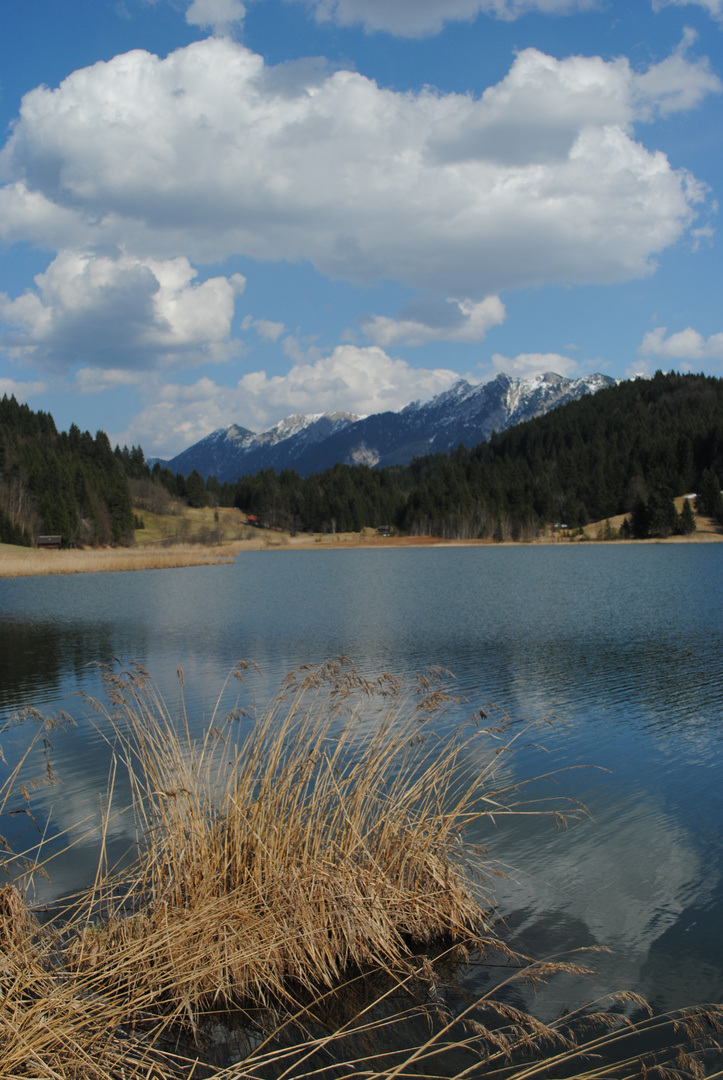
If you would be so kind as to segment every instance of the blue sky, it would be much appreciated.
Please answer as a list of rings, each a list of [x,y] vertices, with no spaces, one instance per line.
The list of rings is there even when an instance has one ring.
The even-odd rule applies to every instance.
[[[259,432],[293,412],[378,412],[444,391],[460,376],[484,382],[502,370],[515,377],[550,370],[574,377],[598,371],[618,377],[669,369],[723,374],[722,262],[718,203],[723,193],[723,0],[243,0],[0,0],[0,391],[52,412],[60,428],[106,429],[113,442],[142,445],[148,456],[170,456],[231,421]]]

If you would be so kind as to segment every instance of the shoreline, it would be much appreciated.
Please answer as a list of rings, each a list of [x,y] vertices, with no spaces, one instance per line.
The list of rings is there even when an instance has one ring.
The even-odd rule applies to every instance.
[[[380,549],[419,547],[449,548],[454,547],[468,547],[513,548],[542,546],[583,547],[591,546],[708,543],[723,543],[723,533],[711,530],[701,530],[688,536],[672,536],[665,538],[652,538],[641,540],[601,539],[587,535],[583,538],[563,537],[542,537],[531,540],[513,540],[495,541],[489,538],[479,539],[446,539],[438,537],[398,537],[365,539],[356,534],[324,534],[320,538],[294,537],[273,533],[269,539],[255,541],[242,541],[238,543],[239,553],[250,550],[284,551],[297,550],[325,550]]]
[[[0,544],[0,579],[9,578],[118,571],[133,571],[194,566],[232,564],[243,552],[310,550],[336,551],[357,549],[380,550],[421,547],[449,548],[456,547],[500,547],[511,548],[545,546],[629,545],[723,543],[723,533],[704,525],[691,535],[641,540],[604,540],[588,535],[584,539],[545,537],[527,541],[508,541],[496,542],[490,539],[448,540],[437,537],[375,537],[356,533],[307,535],[291,537],[287,534],[266,532],[258,537],[212,546],[196,544],[179,544],[161,548],[149,544],[130,548],[68,549],[53,551]]]

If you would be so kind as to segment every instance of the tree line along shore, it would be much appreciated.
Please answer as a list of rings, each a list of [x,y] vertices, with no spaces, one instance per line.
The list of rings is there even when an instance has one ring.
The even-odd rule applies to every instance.
[[[228,484],[192,471],[188,477],[146,462],[141,447],[112,449],[106,433],[58,432],[50,414],[35,412],[6,395],[0,402],[0,543],[32,549],[39,536],[56,537],[63,549],[146,548],[196,545],[212,549],[230,543],[247,547],[339,543],[339,537],[353,534],[357,543],[382,542],[373,536],[380,528],[399,544],[403,537],[415,542],[543,542],[574,538],[578,540],[714,538],[723,524],[720,477],[723,473],[723,380],[705,376],[658,373],[654,378],[633,380],[599,391],[504,432],[475,447],[417,458],[409,464],[382,468],[342,464],[305,478],[290,468],[277,474],[271,468]],[[156,564],[167,564],[172,555],[167,551]]]
[[[182,509],[179,514],[157,519],[154,526],[163,527],[167,540],[137,540],[135,546],[72,548],[56,550],[0,544],[0,578],[172,568],[233,562],[242,552],[311,550],[390,549],[420,547],[499,546],[493,539],[451,540],[430,536],[381,535],[375,529],[367,528],[359,532],[304,534],[291,535],[287,532],[249,527],[240,512],[231,510],[233,525],[227,525],[222,532],[236,534],[237,538],[212,543],[176,541],[180,521],[188,524],[188,536],[203,535],[213,524],[213,511],[197,512],[189,518]],[[583,530],[549,529],[533,540],[500,542],[502,546],[508,545],[630,543],[702,543],[723,541],[723,533],[715,519],[695,514],[696,530],[686,535],[672,535],[666,538],[651,538],[646,541],[621,540],[619,535],[620,519],[588,524]]]

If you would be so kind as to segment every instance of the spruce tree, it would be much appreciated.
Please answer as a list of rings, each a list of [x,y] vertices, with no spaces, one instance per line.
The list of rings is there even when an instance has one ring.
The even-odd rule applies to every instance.
[[[712,517],[718,517],[723,509],[723,496],[721,496],[720,481],[712,469],[705,469],[702,474],[696,501],[696,508],[698,512]]]
[[[185,481],[185,496],[190,507],[199,508],[207,506],[209,501],[207,490],[203,480],[198,471],[195,468]]]
[[[690,501],[686,498],[684,501],[682,511],[680,515],[680,530],[683,535],[689,535],[696,530],[696,522],[694,513]]]

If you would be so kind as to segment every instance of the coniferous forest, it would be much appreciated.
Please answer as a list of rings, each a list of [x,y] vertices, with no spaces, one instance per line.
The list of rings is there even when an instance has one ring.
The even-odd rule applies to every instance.
[[[38,535],[61,536],[63,546],[98,546],[133,544],[136,521],[133,506],[163,513],[172,499],[193,506],[207,506],[209,498],[203,478],[194,472],[187,478],[156,465],[150,470],[141,447],[112,449],[107,435],[99,430],[95,437],[72,424],[68,432],[59,432],[50,413],[36,412],[6,395],[0,400],[0,542],[30,546]]]
[[[4,397],[0,403],[0,539],[7,543],[30,543],[39,532],[62,535],[64,544],[125,543],[133,539],[133,502],[150,510],[158,497],[180,499],[191,505],[235,505],[267,526],[297,532],[354,531],[388,524],[403,533],[454,538],[531,539],[550,523],[575,528],[626,513],[623,535],[639,538],[689,531],[693,527],[691,509],[679,516],[672,499],[690,492],[698,492],[697,509],[723,520],[719,479],[723,472],[723,380],[707,376],[657,373],[653,378],[628,381],[570,403],[492,437],[488,443],[416,459],[409,465],[378,469],[340,464],[304,479],[292,469],[277,473],[269,469],[224,485],[212,477],[174,475],[157,464],[150,470],[140,447],[112,449],[105,433],[83,433],[73,424],[68,433],[58,432],[51,416]]]
[[[5,543],[30,544],[36,534],[60,535],[64,544],[105,544],[131,542],[134,521],[128,479],[118,455],[111,448],[107,435],[101,431],[94,437],[73,425],[67,433],[58,432],[51,414],[33,411],[5,395],[0,402],[0,540]]]

